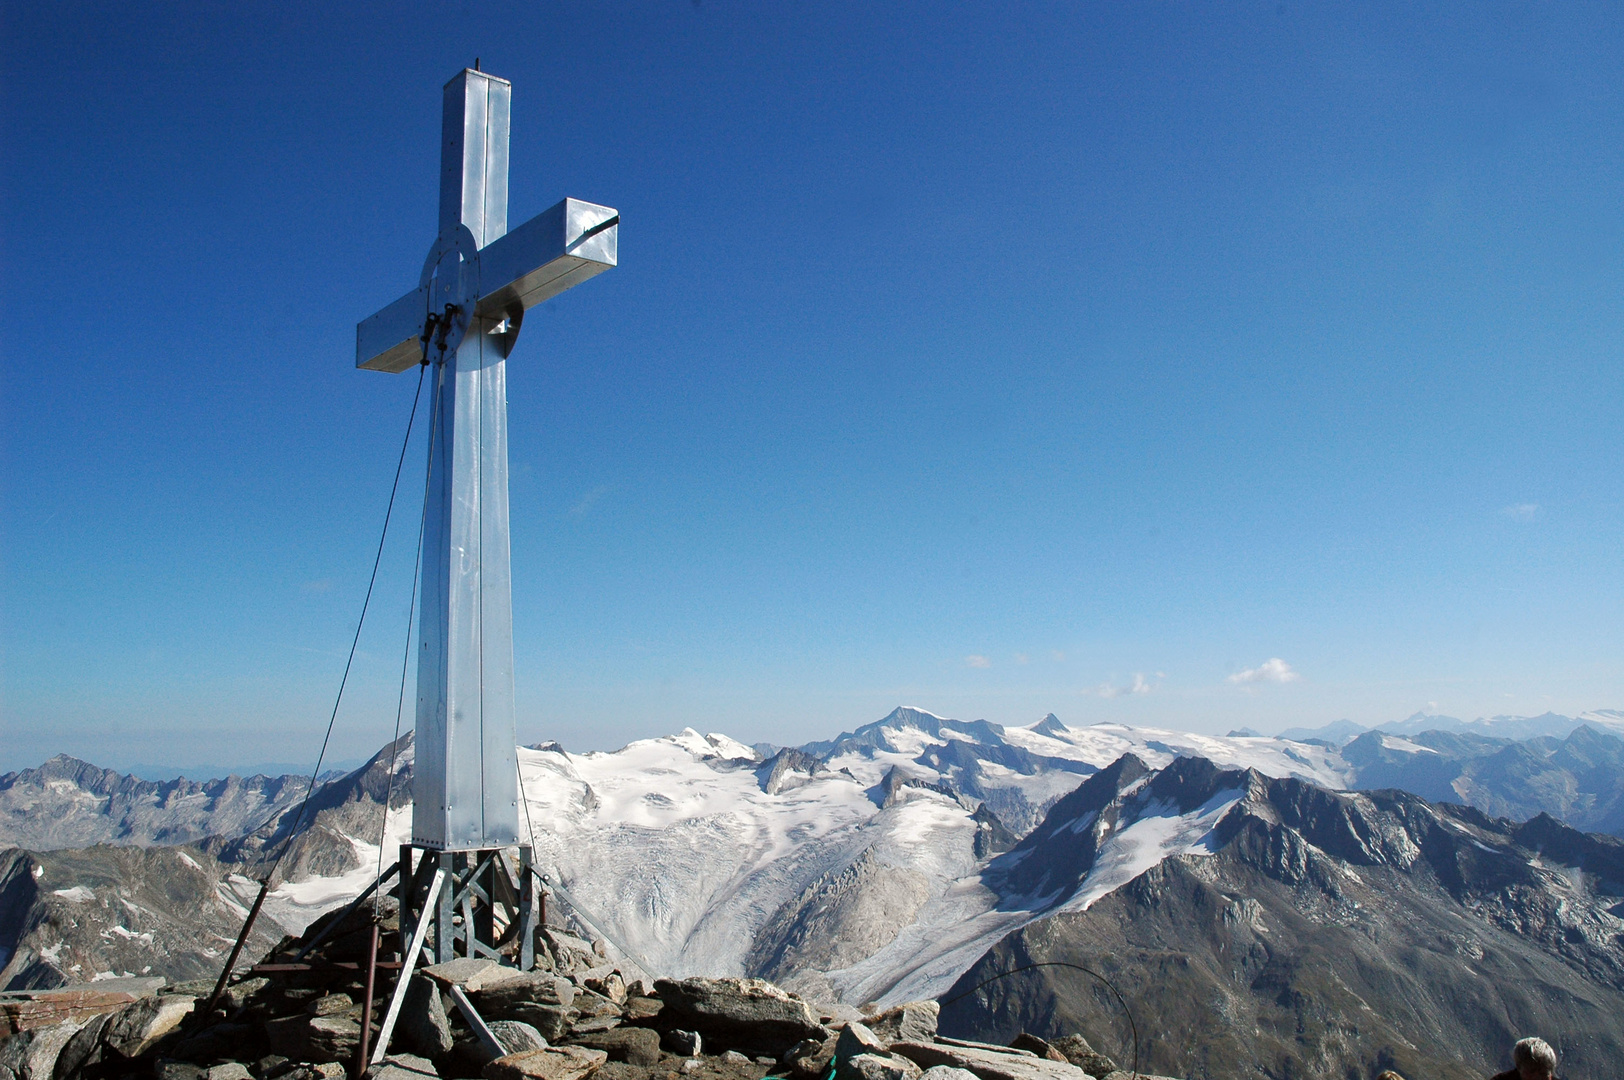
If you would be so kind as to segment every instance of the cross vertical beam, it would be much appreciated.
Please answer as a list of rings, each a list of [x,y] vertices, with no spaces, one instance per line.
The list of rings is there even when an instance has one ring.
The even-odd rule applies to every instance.
[[[466,310],[467,326],[454,351],[437,370],[438,407],[434,422],[423,555],[413,832],[413,842],[444,851],[489,849],[519,843],[510,568],[505,352],[492,338],[493,321]],[[454,297],[466,305],[479,292],[454,276],[478,275],[478,261],[455,249],[453,238],[465,227],[479,249],[506,234],[510,83],[487,74],[464,70],[444,87],[438,282],[430,297]],[[431,299],[430,310],[444,309]]]
[[[476,852],[515,845],[519,840],[511,606],[505,361],[517,339],[525,311],[617,264],[619,213],[608,207],[567,198],[509,232],[507,225],[508,161],[511,84],[487,73],[465,69],[447,84],[443,93],[439,230],[415,288],[357,325],[356,366],[367,370],[402,372],[432,361],[433,398],[417,656],[418,684],[412,845],[429,853]]]

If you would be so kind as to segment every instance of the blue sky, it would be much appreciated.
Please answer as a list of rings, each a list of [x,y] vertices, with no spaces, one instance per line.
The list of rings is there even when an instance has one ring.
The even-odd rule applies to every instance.
[[[1202,730],[1396,719],[1422,708],[1462,716],[1624,706],[1624,12],[1615,5],[768,5],[706,0],[699,4],[11,5],[4,16],[3,274],[12,309],[1,339],[0,769],[67,751],[112,766],[309,760],[325,723],[363,591],[415,380],[353,370],[353,325],[411,285],[434,235],[440,85],[473,58],[514,83],[510,221],[520,222],[568,194],[619,208],[621,266],[531,313],[509,368],[515,630],[520,739],[591,749],[690,726],[794,743],[873,720],[898,703],[1007,723],[1116,720]],[[337,757],[367,754],[389,736],[405,635],[412,529],[395,532],[334,742]]]

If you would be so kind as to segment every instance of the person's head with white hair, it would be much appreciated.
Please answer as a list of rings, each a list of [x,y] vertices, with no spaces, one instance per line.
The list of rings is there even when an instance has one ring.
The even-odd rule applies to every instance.
[[[1521,1080],[1554,1080],[1557,1063],[1557,1056],[1553,1048],[1541,1038],[1529,1037],[1518,1041],[1513,1048],[1513,1062]]]

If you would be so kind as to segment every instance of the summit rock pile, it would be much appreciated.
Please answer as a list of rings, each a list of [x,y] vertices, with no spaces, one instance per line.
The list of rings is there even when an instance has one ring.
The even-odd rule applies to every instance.
[[[865,1016],[847,1006],[823,1008],[766,980],[746,978],[659,979],[648,985],[640,969],[608,960],[605,946],[551,925],[538,930],[537,968],[526,972],[485,959],[459,958],[414,972],[386,1055],[378,1065],[360,1065],[364,1026],[374,1038],[388,1005],[393,978],[380,977],[368,1010],[365,961],[375,927],[386,957],[398,949],[399,921],[392,901],[318,919],[300,938],[285,938],[262,962],[239,974],[206,1014],[213,987],[204,980],[170,987],[153,978],[115,992],[84,986],[23,994],[3,1012],[14,1031],[0,1042],[0,1080],[338,1080],[349,1075],[374,1080],[588,1080],[761,1080],[769,1075],[796,1080],[1128,1080],[1078,1035],[1051,1045],[1024,1033],[1012,1048],[937,1037],[937,1002],[915,1001]],[[379,976],[400,970],[398,962],[385,960]]]

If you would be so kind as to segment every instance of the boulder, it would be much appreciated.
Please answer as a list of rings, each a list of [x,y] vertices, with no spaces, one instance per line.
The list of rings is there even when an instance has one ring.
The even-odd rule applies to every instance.
[[[58,1057],[80,1028],[78,1023],[68,1020],[50,1026],[33,1028],[10,1036],[0,1043],[0,1067],[10,1070],[17,1080],[51,1080]]]
[[[922,1072],[920,1080],[977,1080],[974,1074],[966,1070],[948,1066],[934,1066]]]
[[[292,1063],[285,1057],[273,1054],[268,1054],[256,1060],[250,1067],[250,1071],[260,1080],[271,1080],[291,1071]]]
[[[267,1022],[264,1026],[267,1040],[273,1052],[294,1060],[317,1063],[346,1063],[352,1061],[359,1047],[360,1027],[356,1022],[340,1016],[314,1017],[299,1015]]]
[[[102,1014],[92,1018],[70,1038],[58,1054],[52,1070],[53,1080],[68,1080],[82,1069],[99,1063],[103,1056],[102,1034],[111,1019],[111,1014]]]
[[[246,1065],[236,1062],[227,1062],[204,1070],[202,1074],[202,1080],[255,1080]]]
[[[242,980],[227,988],[222,995],[221,1000],[229,1012],[234,1012],[244,1007],[254,997],[270,985],[270,979],[263,977],[253,977]]]
[[[656,989],[664,1005],[662,1019],[702,1033],[727,1045],[777,1055],[805,1038],[825,1039],[829,1034],[804,1000],[764,980],[743,978],[694,978],[656,981]]]
[[[922,1074],[920,1067],[907,1058],[882,1052],[859,1054],[848,1059],[837,1058],[836,1077],[840,1080],[917,1080]]]
[[[491,1019],[511,1020],[525,1023],[535,1029],[550,1045],[564,1038],[570,1030],[570,1011],[564,1007],[527,1002],[520,1002],[504,1012],[496,1014],[487,1014],[481,1009],[481,1015]]]
[[[853,1020],[842,1027],[836,1039],[835,1056],[838,1061],[845,1061],[864,1054],[888,1054],[888,1044],[880,1039],[865,1025]]]
[[[875,1016],[863,1019],[863,1023],[888,1045],[897,1042],[931,1043],[937,1035],[940,1006],[934,999],[903,1003]]]
[[[195,999],[184,994],[143,999],[114,1014],[103,1031],[102,1042],[107,1049],[126,1059],[139,1057],[157,1045],[160,1040],[172,1033],[193,1010]]]
[[[609,1060],[640,1066],[652,1066],[660,1061],[660,1036],[656,1031],[645,1027],[621,1027],[613,1030],[583,1035],[573,1039],[575,1044],[607,1052]]]
[[[83,1023],[93,1016],[120,1010],[140,997],[151,994],[109,988],[114,984],[124,985],[145,980],[105,980],[92,985],[7,993],[5,1000],[0,1000],[0,1040],[22,1031],[55,1025],[68,1020]],[[163,979],[152,980],[162,985]]]
[[[624,1005],[628,995],[623,978],[613,965],[604,964],[577,973],[572,977],[583,988],[603,996],[619,1005]]]
[[[610,1015],[601,1015],[577,1020],[571,1024],[571,1031],[575,1034],[587,1034],[607,1031],[620,1026],[622,1022],[620,1016]]]
[[[564,1046],[524,1052],[497,1058],[484,1066],[481,1074],[484,1080],[583,1080],[598,1070],[608,1058],[604,1051],[574,1046]]]
[[[728,1064],[738,1066],[751,1064],[752,1059],[746,1055],[734,1050],[729,1050],[721,1056],[723,1061]]]
[[[663,1008],[663,1003],[657,998],[640,995],[628,996],[622,1015],[628,1023],[644,1023],[655,1021],[659,1016]]]
[[[552,968],[561,974],[568,975],[601,965],[602,959],[589,942],[554,927],[543,927],[538,930],[539,943],[552,961]]]
[[[583,988],[577,990],[572,1001],[572,1007],[583,1017],[607,1016],[620,1017],[622,1007],[609,999],[595,992]]]
[[[1057,1061],[1069,1062],[1068,1058],[1055,1047],[1041,1038],[1026,1032],[1022,1032],[1009,1044],[1011,1048],[1025,1050],[1040,1058]]]
[[[347,993],[332,993],[313,1000],[307,1005],[305,1010],[307,1014],[318,1017],[344,1014],[354,1007],[355,1002]]]
[[[547,1049],[549,1043],[534,1027],[521,1021],[507,1020],[489,1021],[487,1025],[505,1052],[509,1055],[531,1050]]]
[[[459,957],[445,963],[432,965],[422,969],[422,973],[443,984],[460,986],[470,993],[495,985],[513,980],[514,969],[505,967],[489,959],[474,957]]]
[[[226,1022],[214,1024],[194,1035],[184,1038],[167,1048],[168,1055],[179,1060],[204,1063],[225,1058],[241,1059],[258,1051],[261,1034],[260,1027],[250,1024]]]
[[[438,1057],[450,1052],[454,1043],[448,1016],[437,984],[427,977],[414,977],[403,1001],[398,1022],[400,1035],[406,1046],[427,1057]]]
[[[509,978],[483,985],[477,990],[469,992],[469,997],[482,1016],[502,1018],[519,1006],[539,1004],[565,1009],[571,1006],[575,993],[575,987],[569,980],[542,972],[518,972],[506,969],[512,973]]]
[[[187,1062],[165,1059],[160,1059],[156,1064],[154,1070],[155,1080],[201,1080],[204,1070],[201,1066]]]
[[[438,1074],[433,1063],[424,1058],[409,1054],[391,1054],[375,1065],[370,1065],[366,1072],[364,1080],[437,1080]]]
[[[1058,1051],[1072,1064],[1097,1077],[1103,1078],[1117,1071],[1117,1066],[1111,1058],[1096,1051],[1081,1034],[1072,1034],[1055,1039],[1051,1045]]]
[[[662,1045],[671,1052],[680,1056],[692,1057],[700,1054],[703,1043],[701,1035],[697,1032],[683,1029],[669,1029],[662,1035]]]
[[[983,1044],[966,1046],[962,1041],[930,1043],[900,1042],[892,1045],[891,1052],[909,1059],[924,1069],[944,1065],[971,1072],[981,1080],[1083,1080],[1090,1075],[1070,1064],[1041,1059],[1027,1052]]]

